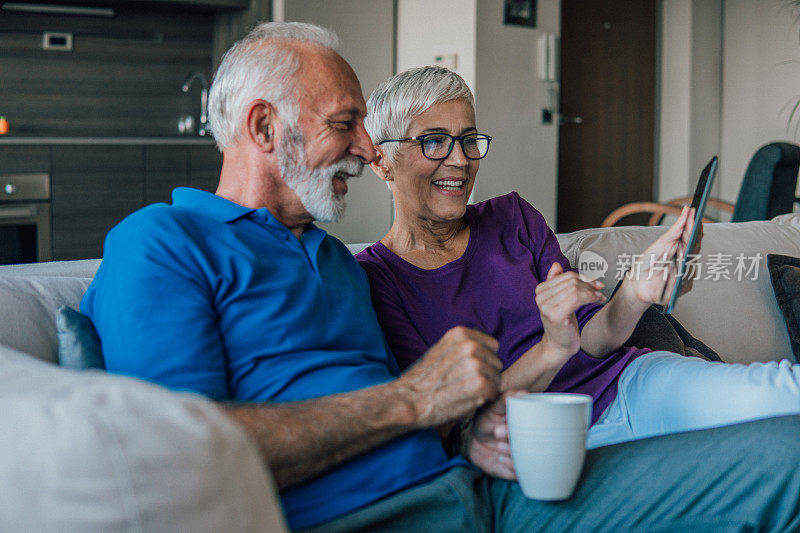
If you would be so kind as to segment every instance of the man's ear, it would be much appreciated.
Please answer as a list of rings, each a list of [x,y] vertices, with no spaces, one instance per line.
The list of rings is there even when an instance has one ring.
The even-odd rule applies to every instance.
[[[253,143],[257,145],[265,152],[271,152],[275,149],[276,143],[276,127],[278,122],[274,107],[269,102],[259,99],[251,102],[246,111],[244,121],[245,121],[243,134]]]
[[[382,152],[381,148],[375,145],[376,153],[376,157],[369,165],[373,172],[381,179],[385,181],[392,181],[393,179],[390,171],[391,169],[388,161]]]

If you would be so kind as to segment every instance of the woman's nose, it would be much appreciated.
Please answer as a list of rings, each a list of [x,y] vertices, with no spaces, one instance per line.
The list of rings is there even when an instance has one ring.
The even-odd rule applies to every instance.
[[[463,147],[460,141],[454,139],[453,144],[452,150],[445,160],[445,163],[456,166],[464,166],[468,163],[468,159],[465,154]]]

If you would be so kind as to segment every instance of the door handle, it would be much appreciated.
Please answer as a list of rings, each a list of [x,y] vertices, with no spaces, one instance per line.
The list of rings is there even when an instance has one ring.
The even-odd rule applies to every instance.
[[[5,219],[30,218],[37,216],[37,209],[33,206],[22,206],[20,207],[0,207],[0,220]]]
[[[562,115],[559,115],[558,121],[559,125],[572,124],[581,124],[583,121],[582,117],[570,117]]]

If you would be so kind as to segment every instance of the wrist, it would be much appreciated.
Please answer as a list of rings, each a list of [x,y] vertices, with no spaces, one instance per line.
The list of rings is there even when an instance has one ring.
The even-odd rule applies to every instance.
[[[541,341],[538,345],[541,351],[538,358],[547,364],[547,369],[551,369],[559,367],[564,364],[564,360],[574,355],[577,350],[572,351],[552,341],[546,331],[542,337]]]
[[[465,456],[467,455],[466,450],[467,438],[472,426],[474,418],[470,418],[470,419],[456,423],[450,430],[443,443],[445,451],[450,458],[460,454]]]
[[[420,429],[430,427],[430,424],[426,424],[424,413],[425,411],[419,403],[420,395],[415,395],[412,390],[401,382],[401,378],[394,381],[378,387],[385,388],[387,400],[393,405],[390,416],[396,426],[405,428]]]
[[[639,295],[635,289],[635,285],[637,281],[633,279],[630,270],[623,280],[619,289],[612,300],[617,300],[616,304],[621,305],[626,308],[634,311],[643,313],[653,302],[643,300]]]

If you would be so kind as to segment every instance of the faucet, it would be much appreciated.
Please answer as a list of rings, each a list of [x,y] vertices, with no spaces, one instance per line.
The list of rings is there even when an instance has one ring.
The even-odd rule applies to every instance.
[[[199,71],[193,71],[186,78],[182,86],[182,90],[184,93],[188,92],[192,84],[195,79],[199,80],[201,84],[201,110],[198,133],[201,137],[207,135],[208,119],[207,111],[208,109],[208,96],[209,84],[207,79],[204,74]]]

